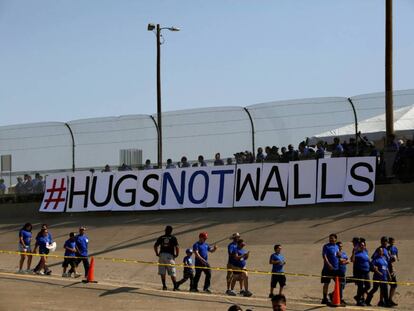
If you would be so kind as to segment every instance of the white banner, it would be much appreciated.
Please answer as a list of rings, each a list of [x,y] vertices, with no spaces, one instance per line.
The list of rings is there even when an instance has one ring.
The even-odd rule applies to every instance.
[[[333,158],[285,163],[257,163],[232,166],[200,167],[154,170],[98,173],[82,172],[49,175],[46,179],[46,190],[39,212],[142,211],[165,209],[200,208],[223,208],[249,206],[266,206],[283,207],[287,205],[310,204],[325,202],[370,202],[374,200],[376,157],[359,157],[357,158]]]
[[[317,160],[307,160],[305,161],[295,161],[289,163],[289,184],[288,188],[289,190],[288,199],[289,205],[315,204],[316,200],[316,195],[317,181],[315,177],[317,173]]]
[[[347,158],[347,174],[345,191],[344,200],[351,202],[370,202],[374,201],[375,187],[376,163],[376,157],[359,157],[357,158]]]
[[[42,212],[64,212],[66,204],[67,190],[67,174],[51,174],[46,176],[45,183],[45,193],[39,211]]]
[[[318,203],[327,202],[344,202],[344,197],[343,197],[346,178],[346,163],[347,158],[329,158],[325,159],[318,159],[318,180],[317,201]]]

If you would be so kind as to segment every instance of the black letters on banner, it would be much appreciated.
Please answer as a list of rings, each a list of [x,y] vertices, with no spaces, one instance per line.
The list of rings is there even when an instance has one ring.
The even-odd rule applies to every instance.
[[[150,179],[160,180],[159,179],[159,175],[155,174],[150,174],[146,176],[143,181],[143,189],[147,192],[153,195],[153,197],[154,197],[152,201],[148,202],[141,200],[140,201],[140,205],[144,207],[151,207],[155,205],[158,201],[159,197],[159,194],[157,190],[153,188],[150,187],[148,183]]]
[[[261,200],[263,200],[268,192],[270,191],[275,192],[279,192],[282,201],[286,201],[285,190],[284,192],[283,186],[280,175],[279,170],[277,166],[272,166],[271,170],[266,181],[263,191],[261,195]],[[269,187],[269,185],[272,179],[273,175],[275,175],[277,184],[277,187]]]
[[[321,184],[322,182],[321,189],[321,198],[324,199],[331,199],[342,198],[343,196],[343,194],[326,194],[327,178],[327,165],[326,163],[322,163],[322,169]]]
[[[83,195],[84,197],[84,202],[83,207],[87,209],[88,203],[89,191],[90,177],[91,176],[87,176],[86,179],[85,186],[85,190],[75,191],[74,192],[75,180],[75,176],[72,176],[71,179],[69,197],[68,204],[68,208],[72,208],[73,204],[73,197],[76,195]]]
[[[131,200],[128,202],[124,202],[119,199],[119,188],[121,184],[124,180],[132,178],[132,179],[137,180],[137,176],[132,174],[126,174],[128,175],[123,175],[117,182],[114,187],[114,200],[116,204],[123,207],[127,207],[135,205],[136,199],[136,189],[134,188],[125,190],[126,193],[131,193]]]
[[[311,197],[311,194],[300,194],[299,191],[299,166],[298,164],[294,164],[294,199],[298,199],[309,198]]]
[[[97,202],[95,196],[97,180],[97,176],[93,176],[92,181],[91,197],[90,199],[92,204],[98,207],[101,207],[106,205],[110,202],[112,195],[112,188],[114,175],[110,175],[109,179],[109,183],[107,193],[105,200],[101,202]]]
[[[371,174],[373,171],[373,167],[368,163],[362,162],[358,162],[360,163],[355,163],[352,167],[350,171],[351,177],[356,180],[367,183],[368,184],[368,188],[366,191],[362,192],[358,192],[354,190],[352,185],[348,185],[348,189],[351,194],[355,196],[361,196],[359,197],[365,196],[369,194],[373,191],[374,187],[372,180],[366,177],[357,175],[355,171],[356,171],[356,169],[360,167],[366,167]]]
[[[250,173],[246,174],[246,176],[240,189],[241,168],[237,169],[237,174],[236,193],[236,201],[239,201],[248,183],[249,185],[253,195],[254,199],[257,200],[259,199],[259,195],[260,175],[260,170],[259,166],[256,170],[256,187],[254,186],[252,178]]]

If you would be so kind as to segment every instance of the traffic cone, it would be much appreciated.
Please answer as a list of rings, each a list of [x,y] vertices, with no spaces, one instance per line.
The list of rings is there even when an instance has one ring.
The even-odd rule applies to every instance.
[[[89,268],[87,276],[87,279],[82,282],[86,283],[98,283],[98,282],[94,280],[94,257],[91,257],[90,267]]]
[[[333,294],[333,298],[331,303],[330,306],[335,307],[339,307],[343,305],[341,305],[340,288],[340,281],[338,276],[336,276],[335,281],[335,288]]]

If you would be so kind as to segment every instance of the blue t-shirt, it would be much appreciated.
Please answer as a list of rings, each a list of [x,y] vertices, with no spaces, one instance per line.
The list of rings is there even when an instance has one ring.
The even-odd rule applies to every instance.
[[[382,247],[381,247],[383,251],[383,255],[388,262],[390,261],[390,255],[387,249],[388,248]],[[376,259],[374,258],[378,257],[377,251],[376,251],[372,254],[371,259]]]
[[[339,270],[338,268],[339,272],[341,272],[344,276],[346,273],[346,264],[342,264],[339,260]],[[341,251],[341,254],[340,259],[344,259],[348,260],[348,258],[347,254],[343,251]]]
[[[377,274],[379,273],[374,272],[373,278],[374,280],[378,280],[387,281],[388,279],[388,263],[385,257],[376,257],[372,262],[372,266],[379,268],[378,269],[378,270],[382,275]]]
[[[76,238],[76,245],[79,251],[79,255],[85,257],[89,256],[88,255],[88,243],[89,241],[87,236],[85,235],[77,235]]]
[[[228,245],[228,263],[232,263],[231,262],[232,255],[236,253],[237,249],[237,243],[233,242]]]
[[[183,258],[183,262],[185,266],[184,269],[184,273],[191,273],[192,275],[193,271],[193,267],[192,269],[193,263],[193,261],[192,256],[188,256],[188,255]]]
[[[398,248],[394,245],[390,246],[387,249],[390,255],[395,256],[399,257],[398,256]]]
[[[368,253],[365,251],[357,251],[355,254],[354,264],[354,268],[358,270],[359,271],[365,272],[369,272],[370,270],[370,259]]]
[[[233,258],[232,257],[230,263],[234,266],[236,267],[243,268],[245,267],[247,262],[246,263],[246,258],[242,257],[244,258],[237,259]],[[237,248],[235,253],[237,256],[241,256],[245,255],[248,251],[244,249],[239,249]]]
[[[32,237],[32,232],[22,229],[19,232],[19,237],[22,237],[23,241],[26,246],[30,246]]]
[[[75,251],[71,251],[65,248],[68,247],[74,249],[76,248],[76,241],[74,240],[69,239],[67,240],[66,240],[64,245],[65,251],[64,256],[70,256],[74,257],[76,256],[76,252]]]
[[[39,247],[39,253],[42,254],[47,254],[49,253],[49,249],[46,247],[47,245],[52,243],[52,239],[51,241],[49,234],[48,236],[39,236],[37,239],[37,243]]]
[[[208,261],[208,253],[210,249],[210,245],[207,243],[206,242],[202,243],[199,241],[197,241],[193,246],[193,252],[198,251],[199,255],[206,261]],[[201,265],[203,266],[205,264],[202,262],[196,257],[195,262],[196,266]]]
[[[284,272],[284,265],[282,264],[273,264],[272,267],[272,272],[275,273],[280,273]],[[274,253],[270,256],[270,260],[284,262],[285,260],[284,256],[281,254]]]
[[[328,243],[323,246],[322,255],[327,257],[328,260],[332,266],[334,270],[338,270],[339,262],[339,258],[338,260],[337,254],[339,251],[339,247],[335,244]],[[324,267],[328,269],[328,265],[327,265],[324,260]]]

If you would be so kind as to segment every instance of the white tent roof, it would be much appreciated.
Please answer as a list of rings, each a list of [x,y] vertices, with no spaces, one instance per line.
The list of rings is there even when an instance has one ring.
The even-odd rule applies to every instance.
[[[413,105],[394,110],[394,131],[402,135],[407,134],[409,135],[414,133],[414,103]],[[384,136],[386,131],[385,126],[385,113],[359,122],[358,129],[363,135],[368,137],[371,140],[376,140],[380,139]],[[345,126],[331,130],[315,135],[311,140],[325,140],[329,142],[331,140],[335,137],[339,137],[343,138],[355,135],[355,127],[354,122]]]

